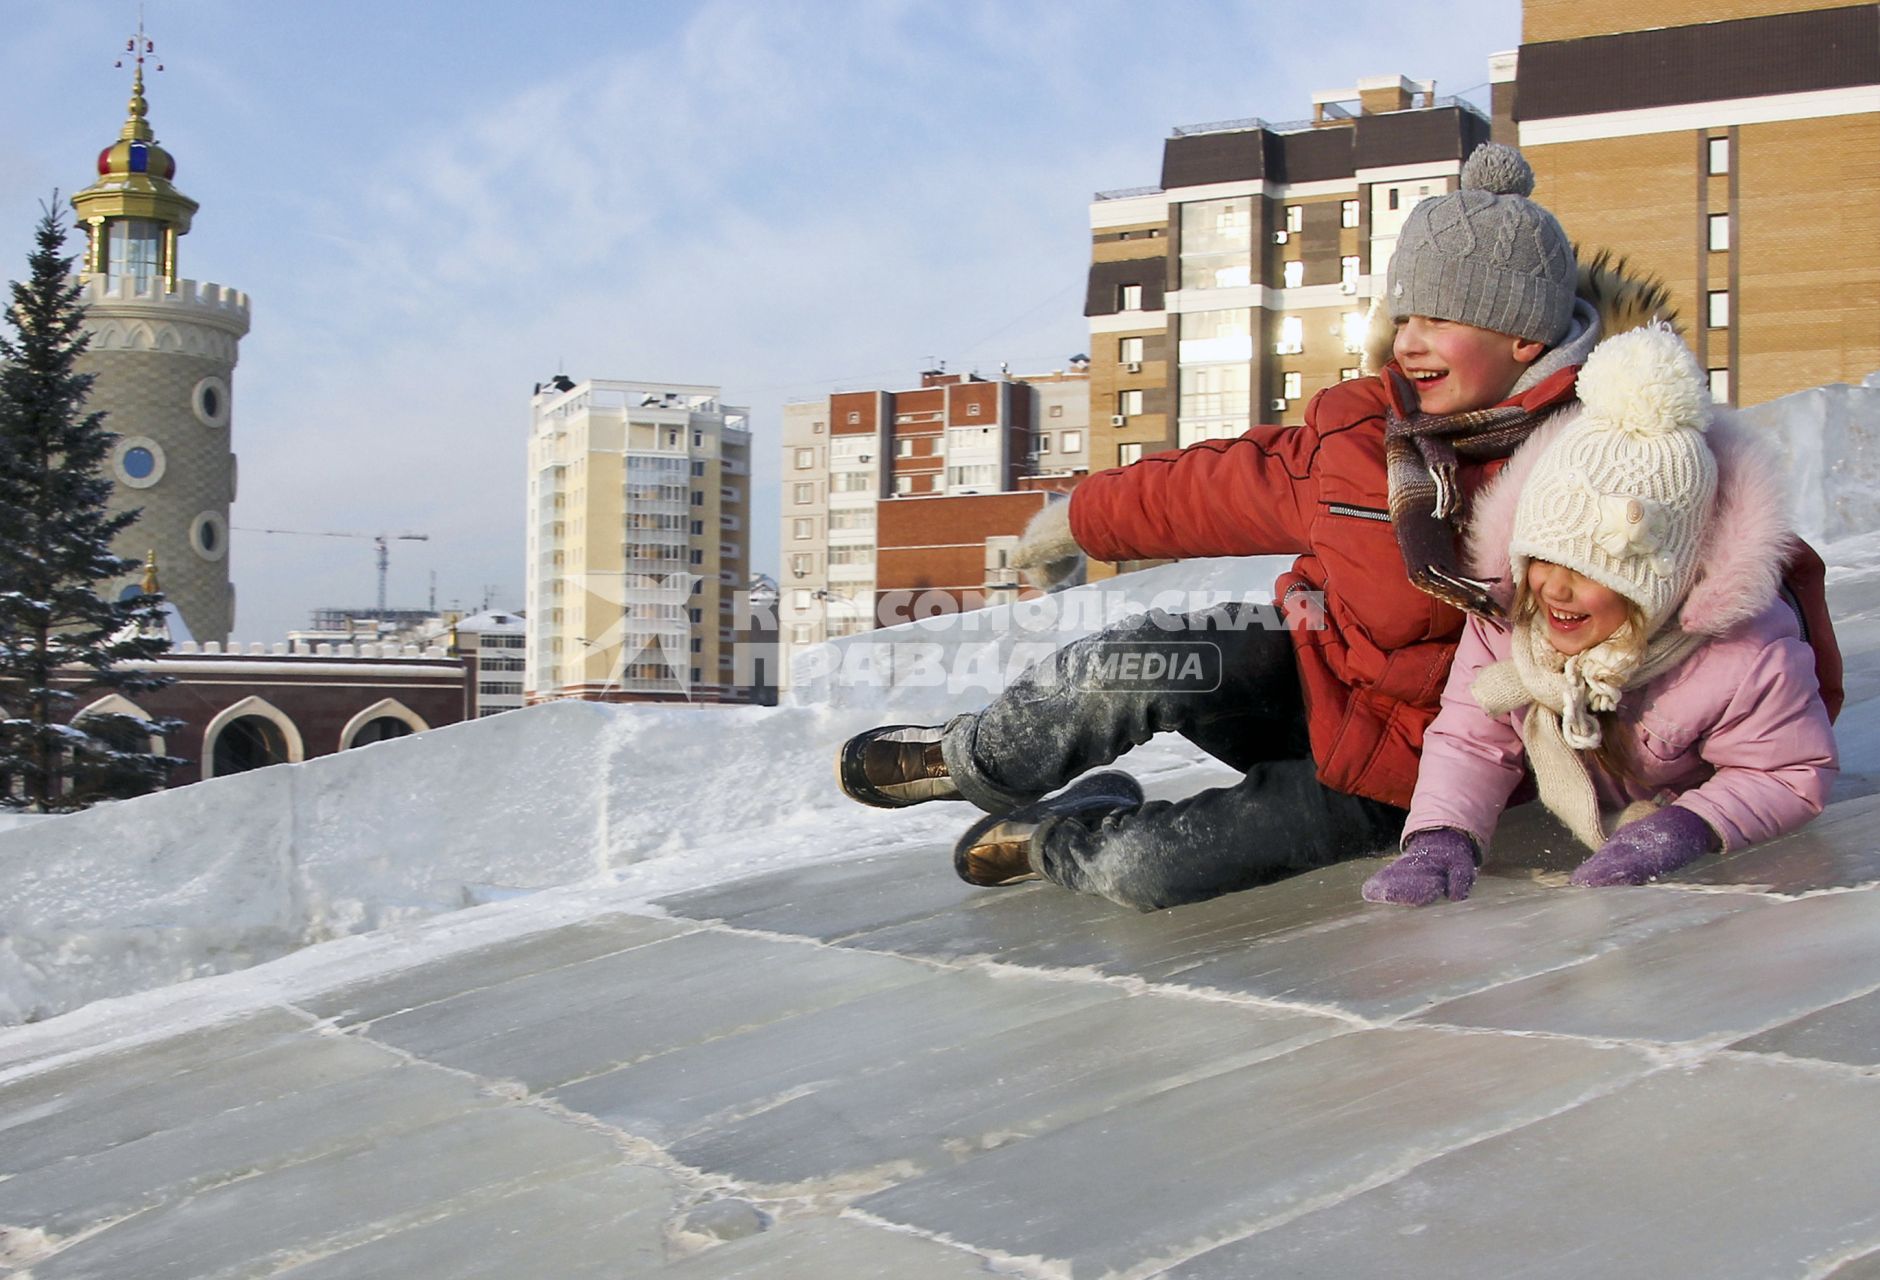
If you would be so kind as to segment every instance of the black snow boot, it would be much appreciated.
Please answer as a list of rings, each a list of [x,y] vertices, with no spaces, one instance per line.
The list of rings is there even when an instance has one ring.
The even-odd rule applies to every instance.
[[[957,874],[969,884],[988,887],[1013,884],[1039,877],[1031,858],[1032,839],[1042,823],[1053,817],[1069,817],[1091,822],[1115,811],[1135,808],[1143,803],[1144,793],[1133,777],[1119,771],[1107,771],[1088,775],[1061,792],[1005,814],[989,816],[972,825],[955,846],[954,863]]]

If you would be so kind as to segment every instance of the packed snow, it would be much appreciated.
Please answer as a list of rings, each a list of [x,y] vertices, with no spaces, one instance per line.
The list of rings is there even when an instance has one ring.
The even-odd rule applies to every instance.
[[[654,911],[653,901],[682,890],[800,864],[920,846],[948,846],[964,821],[954,805],[885,813],[847,802],[831,777],[835,746],[856,730],[887,721],[930,723],[983,704],[1024,663],[1125,613],[1150,606],[1185,611],[1227,599],[1264,600],[1286,557],[1186,562],[983,613],[933,618],[836,642],[804,656],[792,703],[774,709],[555,703],[56,818],[0,817],[0,1025],[36,1021],[108,998],[150,992],[150,1001],[265,1001],[317,973],[319,983],[612,911]],[[1880,578],[1880,377],[1863,386],[1819,388],[1752,411],[1753,420],[1777,433],[1796,467],[1797,514],[1832,566],[1831,588]],[[1222,781],[1223,769],[1177,738],[1133,751],[1122,764],[1153,787],[1182,791]],[[317,964],[271,964],[259,975],[240,971],[342,938]],[[214,978],[190,996],[150,990],[197,978]],[[87,1015],[110,1021],[116,1002]]]

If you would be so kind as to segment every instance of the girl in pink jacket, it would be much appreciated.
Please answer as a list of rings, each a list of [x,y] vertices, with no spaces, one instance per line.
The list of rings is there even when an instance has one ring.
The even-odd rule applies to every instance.
[[[1365,882],[1365,899],[1417,905],[1466,897],[1502,811],[1526,772],[1532,772],[1543,803],[1593,852],[1571,876],[1577,885],[1641,884],[1710,852],[1738,849],[1797,829],[1821,810],[1838,767],[1834,740],[1796,608],[1779,592],[1781,566],[1791,544],[1780,465],[1759,441],[1711,404],[1697,365],[1675,332],[1656,326],[1612,338],[1593,351],[1579,376],[1580,414],[1536,433],[1477,500],[1468,549],[1479,577],[1498,579],[1507,589],[1508,623],[1471,619],[1458,649],[1437,718],[1428,731],[1400,857]]]

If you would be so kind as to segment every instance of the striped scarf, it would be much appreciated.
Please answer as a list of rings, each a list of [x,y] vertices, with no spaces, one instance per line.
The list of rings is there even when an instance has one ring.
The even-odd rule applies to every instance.
[[[1418,403],[1413,383],[1393,365],[1386,370],[1397,393],[1387,414],[1386,455],[1389,512],[1409,580],[1423,592],[1462,611],[1500,620],[1505,613],[1489,591],[1495,583],[1462,576],[1455,545],[1462,503],[1459,464],[1508,458],[1555,409],[1536,412],[1511,404],[1447,415],[1432,415],[1416,410],[1402,417],[1395,405]]]

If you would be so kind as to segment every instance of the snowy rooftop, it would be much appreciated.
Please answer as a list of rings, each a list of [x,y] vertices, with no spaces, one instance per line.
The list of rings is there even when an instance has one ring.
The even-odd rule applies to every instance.
[[[56,1014],[0,1033],[0,1276],[63,1277],[897,1277],[1559,1276],[1874,1277],[1880,1263],[1880,716],[1880,532],[1834,543],[1830,592],[1851,666],[1836,802],[1806,831],[1640,889],[1572,890],[1566,838],[1530,808],[1514,813],[1471,900],[1414,911],[1361,902],[1369,859],[1188,909],[1141,915],[1043,886],[974,891],[954,879],[946,849],[964,818],[956,805],[880,814],[840,802],[827,775],[833,744],[882,712],[859,696],[777,709],[607,708],[563,702],[0,834],[0,1012]],[[1124,760],[1155,795],[1185,792],[1228,776],[1183,748],[1152,746]],[[1272,576],[1259,564],[1181,566],[1139,585],[1183,591]],[[886,700],[919,715],[981,700],[979,691],[900,689]]]

